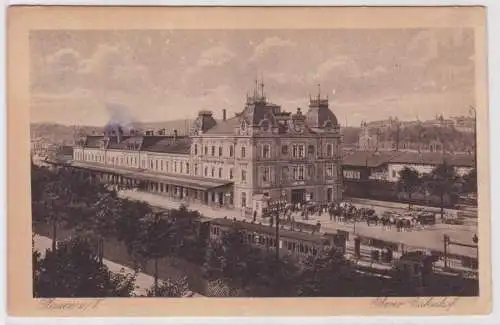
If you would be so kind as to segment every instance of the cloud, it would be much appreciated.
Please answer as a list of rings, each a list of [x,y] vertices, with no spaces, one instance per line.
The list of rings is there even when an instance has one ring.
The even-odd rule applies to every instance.
[[[410,41],[407,47],[406,54],[408,58],[408,63],[414,65],[420,66],[424,66],[429,63],[430,60],[436,59],[439,55],[439,51],[438,42],[434,30],[424,30],[416,34]]]
[[[365,71],[361,74],[365,77],[378,77],[378,76],[386,74],[388,71],[385,67],[381,65],[377,65],[376,67],[370,70],[366,71]]]
[[[294,73],[275,72],[277,73],[270,73],[265,75],[265,79],[267,80],[271,80],[271,82],[275,83],[288,85],[293,84],[303,84],[304,81],[304,77],[298,74]]]
[[[202,52],[198,60],[197,64],[199,67],[212,66],[221,66],[227,63],[232,60],[235,56],[235,54],[226,48],[222,46],[217,46],[206,50]]]
[[[51,54],[46,57],[46,63],[51,66],[52,69],[73,70],[77,68],[80,60],[80,54],[75,50],[71,48],[63,48]]]
[[[121,52],[119,48],[117,47],[104,44],[100,44],[97,48],[89,58],[85,59],[80,62],[79,73],[88,74],[101,74],[113,66],[121,64],[125,53]]]
[[[263,57],[268,53],[275,49],[281,49],[285,47],[292,47],[296,45],[296,43],[289,40],[285,40],[278,37],[268,37],[254,47],[254,51],[252,56],[250,57],[250,61],[255,61]]]
[[[338,75],[339,77],[344,78],[358,77],[362,74],[357,64],[354,60],[349,57],[345,56],[339,56],[337,57],[330,58],[320,64],[319,64],[313,77],[315,81],[320,81],[325,78],[329,78],[334,73]]]

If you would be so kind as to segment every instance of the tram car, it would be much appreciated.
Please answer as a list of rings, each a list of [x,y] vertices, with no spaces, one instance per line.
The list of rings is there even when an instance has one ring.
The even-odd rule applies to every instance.
[[[244,241],[264,250],[273,250],[276,245],[276,228],[258,223],[241,221],[235,219],[221,218],[210,220],[210,230],[209,238],[213,241],[221,241],[225,232],[236,229],[242,232]],[[287,254],[299,260],[306,258],[310,256],[315,256],[334,247],[338,247],[338,238],[332,234],[327,235],[321,234],[312,234],[304,232],[280,229],[279,234],[279,246],[281,254]]]

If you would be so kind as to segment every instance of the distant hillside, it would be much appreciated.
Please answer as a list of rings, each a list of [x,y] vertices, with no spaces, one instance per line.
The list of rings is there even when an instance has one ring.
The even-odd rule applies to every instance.
[[[68,144],[72,144],[74,140],[74,136],[77,129],[88,135],[96,134],[97,135],[102,133],[104,129],[104,126],[78,126],[78,127],[52,123],[32,123],[30,127],[30,139],[42,138],[51,143]],[[136,130],[154,130],[165,129],[168,135],[169,134],[173,133],[173,130],[177,130],[179,135],[186,134],[192,124],[192,120],[173,120],[175,121],[135,123],[134,127]]]
[[[31,123],[31,139],[41,138],[48,142],[69,145],[73,143],[76,130],[75,126],[71,126],[52,123]],[[177,130],[179,135],[182,135],[187,133],[193,122],[192,120],[173,120],[175,121],[153,122],[137,123],[133,126],[138,130],[156,130],[165,129],[167,134],[173,133],[173,130]],[[355,144],[358,140],[360,128],[356,127],[344,127],[340,129],[344,138],[342,142],[346,145]],[[78,126],[78,129],[89,135],[95,134],[97,135],[102,133],[104,129],[104,126]]]
[[[359,127],[342,127],[341,129],[341,133],[343,137],[343,145],[352,145],[357,143],[361,132],[361,128]]]

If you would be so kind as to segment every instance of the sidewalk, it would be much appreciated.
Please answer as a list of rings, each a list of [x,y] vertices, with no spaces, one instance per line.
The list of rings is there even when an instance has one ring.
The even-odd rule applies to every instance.
[[[171,199],[161,195],[137,191],[124,190],[117,193],[121,197],[136,200],[144,201],[155,207],[170,209],[176,209],[183,205],[184,205],[191,210],[196,210],[206,217],[211,218],[223,218],[227,216],[229,218],[236,218],[239,220],[247,219],[243,216],[242,212],[234,209],[220,208],[213,208],[205,205],[187,202],[178,201],[174,201]]]

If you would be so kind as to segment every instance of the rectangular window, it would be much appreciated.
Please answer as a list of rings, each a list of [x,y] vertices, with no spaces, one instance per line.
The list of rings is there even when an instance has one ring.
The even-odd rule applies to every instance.
[[[299,145],[298,147],[299,151],[299,158],[304,158],[305,156],[304,147],[303,145]]]
[[[264,144],[266,145],[263,145],[263,154],[262,152],[263,158],[269,158],[270,156],[270,146],[268,144]]]
[[[282,148],[282,154],[284,155],[288,154],[288,147],[287,145],[283,145]]]
[[[233,157],[234,153],[234,149],[233,145],[230,145],[229,149],[229,153],[230,157]]]
[[[293,145],[293,147],[292,154],[293,158],[297,158],[298,156],[298,147],[297,145]]]
[[[263,178],[262,178],[264,182],[268,182],[270,178],[270,171],[269,167],[264,167],[263,170]]]
[[[211,149],[211,155],[214,156],[215,156],[215,146],[212,146]]]
[[[155,169],[158,170],[158,160],[155,160]]]
[[[204,176],[208,176],[208,167],[205,167],[204,170]]]
[[[164,166],[164,162],[165,161],[161,160],[161,164],[160,167],[163,172]]]
[[[194,175],[197,176],[198,174],[198,166],[196,163],[194,166]]]
[[[246,171],[242,170],[241,173],[241,179],[244,183],[246,180]]]
[[[333,155],[333,146],[332,144],[328,144],[327,147],[327,157],[332,157]]]
[[[174,165],[174,173],[177,173],[177,163],[175,160]]]
[[[298,179],[300,180],[304,180],[304,166],[299,166],[298,169]]]
[[[194,154],[197,155],[198,153],[198,147],[196,143],[194,146]]]
[[[229,179],[232,180],[233,178],[233,170],[231,167],[229,170]]]
[[[326,170],[327,177],[333,177],[334,173],[333,171],[334,169],[332,164],[328,164]]]
[[[246,149],[247,148],[243,147],[241,149],[241,157],[244,158],[246,157]]]
[[[189,174],[190,172],[189,167],[190,169],[190,167],[189,163],[186,163],[186,174]]]
[[[222,178],[222,168],[219,168],[218,173],[218,177],[221,178]]]
[[[246,207],[246,193],[244,192],[240,193],[242,194],[241,199],[241,205],[242,207]]]
[[[208,148],[206,145],[204,148],[204,154],[205,156],[208,155]]]
[[[221,147],[219,147],[219,156],[222,156],[223,154],[223,148]]]
[[[215,168],[212,167],[211,172],[211,177],[215,177]]]
[[[315,149],[314,145],[309,145],[308,148],[308,154],[310,155],[314,155],[315,151]]]

